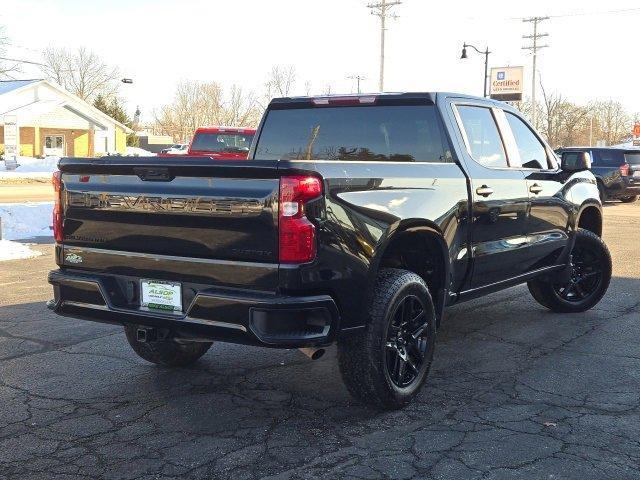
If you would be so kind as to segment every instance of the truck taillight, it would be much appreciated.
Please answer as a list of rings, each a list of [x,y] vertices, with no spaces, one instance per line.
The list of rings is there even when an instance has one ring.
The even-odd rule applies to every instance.
[[[318,198],[322,193],[322,185],[319,178],[312,176],[286,176],[280,178],[279,211],[279,262],[284,263],[305,263],[313,260],[316,255],[316,226],[309,221],[305,215],[305,204],[311,200]]]
[[[619,169],[621,176],[625,176],[625,177],[630,175],[630,165],[626,163],[619,167]]]
[[[60,244],[63,240],[63,215],[61,201],[61,172],[58,170],[53,173],[52,182],[55,194],[54,197],[54,204],[52,216],[53,235],[56,242]]]

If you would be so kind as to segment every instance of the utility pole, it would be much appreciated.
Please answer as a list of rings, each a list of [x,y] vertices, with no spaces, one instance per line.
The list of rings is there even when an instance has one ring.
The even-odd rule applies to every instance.
[[[538,24],[543,21],[548,20],[548,16],[544,17],[536,17],[526,18],[521,21],[533,24],[533,35],[523,35],[522,39],[528,39],[532,40],[532,44],[530,45],[523,46],[522,49],[531,51],[533,56],[532,77],[532,123],[535,129],[537,127],[536,122],[537,113],[536,98],[536,73],[537,53],[539,49],[548,47],[548,45],[539,45],[538,42],[539,38],[547,37],[548,33],[538,33]]]
[[[389,12],[391,8],[402,3],[401,1],[393,1],[381,0],[377,3],[372,3],[366,6],[371,10],[371,14],[378,16],[381,20],[380,27],[380,62],[379,85],[379,91],[383,92],[384,86],[384,65],[385,41],[386,19],[389,18],[397,18],[396,14],[390,14]]]
[[[362,80],[366,80],[367,79],[363,76],[359,75],[353,75],[346,77],[351,80],[356,80],[357,84],[357,93],[360,94],[361,92],[360,83]]]

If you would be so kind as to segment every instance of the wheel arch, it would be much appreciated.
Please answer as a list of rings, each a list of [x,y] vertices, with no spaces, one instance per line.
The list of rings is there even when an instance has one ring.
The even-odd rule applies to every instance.
[[[450,270],[449,251],[443,235],[438,226],[431,222],[422,220],[407,220],[399,222],[388,230],[386,235],[375,250],[371,263],[367,301],[366,305],[369,304],[379,269],[387,267],[402,268],[418,274],[428,285],[434,303],[438,326],[442,318],[448,292]]]
[[[602,237],[603,223],[603,217],[600,205],[594,202],[595,203],[587,203],[581,206],[576,219],[576,228],[582,228],[591,231],[599,237]]]

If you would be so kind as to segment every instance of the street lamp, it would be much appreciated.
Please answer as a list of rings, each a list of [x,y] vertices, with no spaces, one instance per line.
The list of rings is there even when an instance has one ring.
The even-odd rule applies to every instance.
[[[121,81],[122,83],[129,84],[133,84],[133,79],[129,78],[122,78]]]
[[[490,53],[491,53],[488,49],[488,45],[484,52],[480,50],[474,46],[469,44],[463,43],[462,53],[460,59],[468,59],[467,52],[467,47],[470,47],[480,54],[485,56],[485,65],[483,83],[483,96],[487,98],[487,89],[488,67],[488,58]]]

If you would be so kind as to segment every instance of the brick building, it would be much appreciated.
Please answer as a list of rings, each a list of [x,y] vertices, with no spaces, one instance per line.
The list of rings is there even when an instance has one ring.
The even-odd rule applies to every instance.
[[[45,155],[68,156],[94,156],[109,153],[125,153],[126,145],[126,136],[131,130],[94,107],[56,84],[46,80],[14,80],[0,82],[0,152],[4,151],[4,118],[16,119],[19,129],[20,156],[41,156]]]

